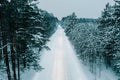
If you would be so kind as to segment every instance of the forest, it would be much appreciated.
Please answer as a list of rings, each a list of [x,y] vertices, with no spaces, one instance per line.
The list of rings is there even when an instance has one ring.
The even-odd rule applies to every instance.
[[[6,70],[6,72],[8,77],[8,80],[21,80],[20,77],[21,72],[23,72],[28,69],[41,70],[42,68],[38,63],[39,58],[41,49],[43,48],[50,49],[46,46],[46,42],[49,41],[49,37],[53,34],[56,28],[56,22],[58,21],[56,17],[46,11],[40,9],[35,5],[38,3],[33,0],[11,0],[10,2],[6,0],[0,0],[0,72],[2,71],[4,74]],[[37,50],[37,53],[34,52]]]
[[[107,69],[112,69],[116,75],[120,77],[120,1],[118,0],[114,0],[115,4],[111,5],[107,2],[106,6],[102,12],[100,17],[96,19],[90,18],[78,18],[74,12],[72,14],[62,18],[62,20],[58,20],[58,18],[53,15],[53,14],[46,11],[38,8],[37,4],[39,4],[40,3],[35,0],[0,0],[0,72],[7,75],[7,76],[6,80],[22,80],[21,77],[21,73],[23,73],[28,70],[32,69],[36,71],[40,71],[43,69],[39,62],[41,60],[40,56],[42,55],[42,49],[50,50],[50,47],[45,44],[50,41],[50,37],[56,32],[58,24],[60,24],[64,30],[66,35],[74,47],[76,54],[77,57],[81,60],[84,65],[89,67],[89,69],[92,74],[101,76],[101,71],[105,65],[106,70]],[[0,78],[0,80],[5,80],[3,79]]]
[[[102,12],[102,14],[98,19],[82,18],[77,18],[76,14],[74,13],[66,17],[63,17],[61,21],[61,24],[65,30],[66,35],[70,38],[69,39],[74,46],[75,49],[77,53],[77,56],[82,60],[85,65],[89,66],[90,70],[92,73],[100,75],[102,68],[103,64],[104,66],[105,64],[106,68],[111,68],[116,74],[120,76],[120,2],[119,0],[115,0],[115,4],[112,6],[108,3],[105,8]]]

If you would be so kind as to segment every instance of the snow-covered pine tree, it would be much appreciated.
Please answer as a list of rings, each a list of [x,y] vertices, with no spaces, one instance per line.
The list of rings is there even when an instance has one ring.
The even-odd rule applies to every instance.
[[[8,38],[7,40],[8,36],[8,32],[9,22],[8,23],[9,17],[7,12],[9,9],[9,2],[7,0],[3,0],[1,1],[0,2],[1,6],[0,7],[0,25],[1,29],[0,27],[1,31],[0,29],[1,33],[0,32],[1,36],[1,41],[0,41],[2,45],[1,48],[3,56],[4,62],[6,68],[6,72],[8,79],[9,80],[11,80],[11,74],[10,67],[10,63],[8,54],[8,50],[7,45],[8,47],[7,43],[8,45]]]
[[[105,8],[103,12],[102,10],[102,14],[100,18],[99,19],[100,24],[99,24],[98,28],[103,29],[111,25],[115,25],[114,24],[112,16],[113,12],[113,7],[108,3],[107,3]]]
[[[112,69],[118,73],[120,72],[119,69],[120,71],[119,67],[120,69],[119,60],[120,62],[119,56],[120,46],[119,48],[120,44],[119,46],[120,42],[120,37],[119,39],[120,35],[120,26],[119,21],[120,23],[119,19],[120,21],[120,2],[119,0],[115,0],[115,5],[113,6],[109,6],[108,3],[102,14],[102,17],[100,19],[100,25],[98,27],[100,31],[100,35],[102,36],[101,41],[101,43],[103,43],[101,47],[103,48],[103,53],[102,51],[104,59],[107,67],[111,67]]]
[[[113,30],[113,33],[112,33],[114,37],[113,36],[114,40],[114,49],[113,58],[112,65],[113,63],[113,68],[119,75],[120,71],[120,0],[115,0],[115,5],[112,7],[114,7],[114,11],[113,15],[115,22]]]
[[[112,18],[113,12],[114,10],[112,6],[111,6],[108,4],[110,3],[106,4],[106,7],[102,13],[102,17],[100,18],[99,19],[100,24],[99,25],[98,27],[100,31],[100,35],[103,36],[101,38],[102,42],[101,46],[102,44],[101,48],[103,48],[103,56],[105,60],[106,66],[106,67],[111,66],[111,61],[112,55],[111,55],[113,52],[112,47],[113,49],[113,42],[111,40],[111,36],[110,31],[113,27],[115,22],[113,16]]]
[[[69,34],[74,27],[77,21],[76,18],[77,17],[75,13],[73,12],[72,14],[68,16],[63,18],[62,21],[64,25],[63,25],[65,29],[66,34],[69,35]],[[64,22],[65,22],[65,23],[64,24]]]
[[[1,37],[0,43],[2,43],[0,50],[2,53],[1,57],[4,56],[3,58],[5,62],[6,66],[6,71],[8,76],[8,80],[20,80],[20,73],[21,71],[25,71],[27,69],[31,69],[31,68],[36,70],[41,69],[41,66],[38,64],[40,52],[35,52],[37,49],[37,51],[41,51],[41,49],[45,48],[50,49],[45,45],[49,38],[55,30],[57,20],[54,16],[47,12],[39,9],[38,8],[36,5],[37,3],[36,4],[35,0],[11,0],[8,2],[7,0],[3,0],[1,1],[0,2],[0,28],[1,34],[0,39]],[[11,69],[10,69],[9,65],[13,66],[12,67],[12,69]],[[8,50],[11,54],[8,55]],[[11,70],[12,70],[12,72],[10,71]]]

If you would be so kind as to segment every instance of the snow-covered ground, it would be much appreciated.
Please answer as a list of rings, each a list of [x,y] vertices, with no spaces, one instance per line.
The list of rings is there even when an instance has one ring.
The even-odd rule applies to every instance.
[[[103,69],[101,72],[101,77],[97,76],[96,77],[95,79],[95,75],[90,72],[87,66],[84,66],[81,62],[77,57],[72,46],[69,41],[65,34],[63,28],[62,30],[61,26],[58,26],[58,28],[54,35],[51,37],[50,42],[49,41],[47,45],[52,49],[49,51],[44,49],[42,52],[41,61],[40,59],[40,64],[44,69],[42,71],[36,72],[32,70],[25,72],[27,73],[22,74],[22,80],[118,80],[114,73],[109,69],[110,70]],[[0,80],[8,80],[5,78],[7,78],[5,74],[2,74],[4,73],[0,71]]]
[[[50,40],[52,41],[48,42],[48,46],[52,49],[49,51],[48,51],[44,49],[42,52],[42,54],[40,64],[44,69],[43,70],[39,72],[31,71],[26,72],[22,77],[25,77],[21,80],[95,80],[95,79],[94,75],[90,73],[87,67],[86,67],[80,62],[75,54],[74,50],[68,39],[65,34],[63,28],[62,30],[61,26],[58,26],[58,28],[54,35],[52,36]],[[99,78],[99,77],[95,78],[98,80],[117,80],[117,79],[113,73],[111,71],[107,70],[103,70],[101,76],[103,77]]]

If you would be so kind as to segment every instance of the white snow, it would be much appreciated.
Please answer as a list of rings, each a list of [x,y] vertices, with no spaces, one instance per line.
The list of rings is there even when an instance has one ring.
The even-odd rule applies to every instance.
[[[52,49],[49,51],[44,49],[42,52],[41,61],[40,59],[40,64],[44,69],[41,71],[37,72],[33,71],[29,71],[21,77],[25,77],[21,80],[95,80],[95,78],[93,74],[89,72],[88,68],[81,63],[78,59],[75,53],[73,48],[65,34],[63,28],[62,30],[61,26],[58,26],[58,28],[56,32],[51,38],[49,44],[48,42],[48,46]],[[96,80],[117,80],[117,79],[114,74],[110,71],[106,70],[103,70],[100,78],[97,76]]]
[[[63,29],[59,26],[58,29],[55,34],[51,37],[51,41],[48,44],[48,45],[51,49],[50,51],[44,50],[43,49],[43,54],[41,58],[40,65],[45,69],[40,72],[33,73],[32,71],[28,73],[25,75],[23,76],[27,76],[22,80],[40,80],[38,79],[43,80],[80,80],[80,79],[84,80],[88,80],[88,79],[85,74],[83,68],[81,67],[73,49],[65,34]],[[31,75],[31,77],[26,77],[29,75]]]
[[[7,80],[7,76],[4,72],[0,70],[0,80]]]
[[[6,0],[9,2],[11,2],[11,0]]]
[[[47,45],[52,49],[50,50],[46,50],[45,48],[42,52],[41,61],[40,59],[40,64],[44,69],[42,71],[36,72],[33,70],[28,71],[21,75],[22,79],[23,80],[118,80],[118,79],[115,75],[112,70],[103,68],[101,72],[101,77],[98,75],[97,74],[95,78],[95,74],[93,74],[89,71],[88,67],[82,64],[80,60],[79,61],[75,53],[73,48],[65,34],[63,29],[59,26],[56,32],[51,38]],[[7,80],[6,74],[1,74],[4,73],[0,71],[0,80]]]

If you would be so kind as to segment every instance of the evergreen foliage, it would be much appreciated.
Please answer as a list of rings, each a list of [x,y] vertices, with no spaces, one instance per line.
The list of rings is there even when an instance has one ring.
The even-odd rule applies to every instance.
[[[61,22],[61,25],[63,25],[67,36],[68,36],[71,42],[76,50],[78,57],[80,57],[81,60],[82,58],[83,63],[90,66],[90,71],[94,73],[95,74],[98,72],[100,72],[103,65],[105,64],[106,66],[106,68],[110,68],[114,70],[119,76],[120,72],[120,2],[119,0],[115,0],[115,4],[112,6],[108,3],[107,5],[106,3],[106,8],[104,9],[100,18],[96,19],[81,19],[74,17],[73,19],[72,15],[68,16],[63,18]],[[74,24],[74,20],[76,20],[75,22]]]
[[[1,64],[0,69],[3,69],[2,66],[5,67],[8,76],[8,80],[20,80],[20,75],[22,71],[26,71],[28,69],[40,70],[42,69],[40,65],[38,64],[40,59],[39,60],[40,55],[40,51],[44,48],[49,48],[46,46],[46,42],[49,41],[49,37],[55,32],[56,28],[57,18],[55,17],[51,14],[43,10],[39,9],[36,5],[37,3],[34,2],[37,0],[12,0],[8,2],[7,0],[3,0],[1,1],[0,2],[0,66]],[[12,70],[11,68],[10,66],[12,66]]]

